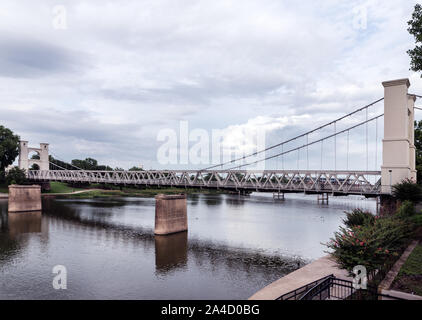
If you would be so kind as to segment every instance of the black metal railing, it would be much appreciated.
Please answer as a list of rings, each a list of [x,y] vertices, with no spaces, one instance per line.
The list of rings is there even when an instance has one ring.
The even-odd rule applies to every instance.
[[[292,291],[281,296],[276,300],[382,300],[402,300],[402,299],[388,295],[380,294],[377,287],[368,285],[365,289],[356,289],[352,281],[337,278],[333,275],[329,275]]]
[[[328,279],[335,276],[333,275],[329,275],[325,277],[310,283],[306,285],[296,289],[277,298],[277,300],[299,300],[303,296],[311,289]]]

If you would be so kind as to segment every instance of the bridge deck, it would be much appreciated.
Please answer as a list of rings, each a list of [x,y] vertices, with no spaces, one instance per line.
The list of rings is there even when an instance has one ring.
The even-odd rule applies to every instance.
[[[378,196],[381,192],[380,171],[297,171],[275,170],[255,171],[237,170],[225,171],[221,170],[205,171],[186,170],[140,171],[98,171],[76,170],[29,170],[28,179],[39,182],[50,181],[58,181],[76,183],[98,183],[122,185],[156,186],[169,187],[203,188],[222,189],[249,192],[294,192],[317,193],[332,193],[338,195],[355,194],[369,196]]]

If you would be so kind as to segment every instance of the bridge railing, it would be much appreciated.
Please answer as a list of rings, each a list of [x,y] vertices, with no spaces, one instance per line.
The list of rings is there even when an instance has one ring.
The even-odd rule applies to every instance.
[[[52,181],[121,184],[181,187],[196,187],[229,189],[255,191],[267,191],[328,192],[350,194],[356,194],[375,195],[380,193],[380,171],[316,171],[270,170],[258,171],[236,170],[226,171],[222,170],[208,171],[183,170],[147,171],[99,171],[77,170],[29,170],[28,179],[36,181]]]

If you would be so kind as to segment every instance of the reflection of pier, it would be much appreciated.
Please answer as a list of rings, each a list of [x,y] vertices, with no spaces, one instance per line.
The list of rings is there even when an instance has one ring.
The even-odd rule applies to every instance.
[[[164,273],[176,268],[181,268],[187,265],[188,233],[186,232],[181,232],[175,234],[162,236],[158,235],[155,236],[155,248],[156,268],[157,272]]]
[[[29,241],[29,237],[26,235],[40,235],[44,241],[48,237],[49,227],[48,220],[43,216],[41,211],[27,212],[7,212],[7,206],[2,206],[0,203],[0,261],[5,261],[13,258],[21,249],[28,245]]]
[[[278,255],[268,255],[255,251],[216,244],[210,241],[203,241],[195,239],[188,239],[188,233],[186,232],[163,236],[154,236],[153,229],[138,227],[118,225],[108,222],[112,219],[111,212],[106,209],[118,206],[124,206],[126,202],[118,200],[109,203],[105,201],[101,205],[89,202],[92,210],[85,211],[62,202],[48,199],[44,199],[43,203],[44,217],[48,219],[51,228],[60,229],[75,233],[75,238],[81,230],[89,230],[91,235],[98,240],[105,240],[115,244],[140,247],[146,250],[155,249],[156,261],[156,271],[158,275],[166,275],[173,271],[184,268],[188,261],[201,265],[210,264],[213,269],[223,265],[230,269],[247,272],[252,276],[259,274],[265,274],[276,279],[283,275],[293,271],[305,263],[302,259],[295,257],[285,257]],[[96,210],[95,206],[100,206],[102,210]],[[142,203],[146,200],[138,200]]]
[[[9,212],[8,217],[8,223],[9,235],[13,238],[20,234],[29,233],[42,233],[42,215],[41,211],[35,211],[37,212],[15,213]]]

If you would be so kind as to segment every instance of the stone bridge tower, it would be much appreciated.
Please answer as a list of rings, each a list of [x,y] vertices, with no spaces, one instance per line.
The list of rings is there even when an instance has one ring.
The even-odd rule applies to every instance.
[[[382,83],[384,87],[384,129],[383,152],[383,163],[381,169],[381,175],[382,193],[387,194],[391,193],[393,185],[407,179],[412,179],[416,182],[415,156],[414,133],[414,106],[416,97],[408,94],[408,89],[410,85],[409,79],[402,79],[398,80],[388,81]]]
[[[49,170],[49,143],[40,143],[40,148],[32,148],[28,146],[28,141],[20,141],[19,162],[19,168],[23,169],[27,171],[33,164],[37,164],[40,170]],[[38,153],[39,159],[29,159],[29,152],[33,152]]]

